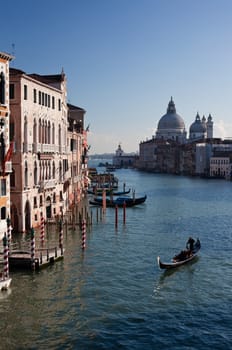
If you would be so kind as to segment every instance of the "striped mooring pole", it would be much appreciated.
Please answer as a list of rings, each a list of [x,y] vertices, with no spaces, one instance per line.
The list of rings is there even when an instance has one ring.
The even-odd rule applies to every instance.
[[[31,264],[32,270],[35,270],[35,240],[34,229],[32,226],[31,231]]]
[[[11,237],[11,232],[12,230],[11,221],[9,217],[7,219],[7,232],[8,248],[10,252]]]
[[[44,219],[42,211],[41,213],[41,222],[40,226],[41,232],[40,238],[42,248],[43,247],[44,243]]]
[[[8,245],[6,233],[5,232],[3,239],[4,256],[4,279],[7,279],[9,276],[9,265],[8,261],[9,255]]]
[[[83,219],[82,224],[82,250],[84,250],[86,246],[86,223],[85,219]]]
[[[61,253],[63,256],[63,223],[62,219],[60,219],[59,228],[59,248],[61,249]]]

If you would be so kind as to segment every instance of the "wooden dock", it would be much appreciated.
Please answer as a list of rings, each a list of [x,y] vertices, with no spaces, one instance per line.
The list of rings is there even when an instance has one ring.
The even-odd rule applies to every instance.
[[[10,270],[14,269],[39,270],[48,266],[55,263],[56,262],[63,259],[64,255],[64,250],[56,247],[52,247],[54,248],[41,248],[35,249],[35,254],[34,261],[32,261],[31,254],[32,253],[28,250],[14,250],[10,251],[9,256],[9,268]]]

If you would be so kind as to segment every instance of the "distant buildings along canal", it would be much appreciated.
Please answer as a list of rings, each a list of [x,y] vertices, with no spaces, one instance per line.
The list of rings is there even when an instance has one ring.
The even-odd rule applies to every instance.
[[[162,173],[179,174],[196,176],[213,177],[231,179],[232,155],[232,140],[223,140],[213,137],[213,120],[210,113],[207,118],[203,115],[201,118],[198,112],[195,119],[189,129],[189,138],[187,138],[187,134],[183,118],[177,114],[175,104],[171,97],[166,114],[161,117],[158,123],[156,134],[151,139],[141,142],[139,146],[139,158],[136,164],[137,168],[148,171]]]

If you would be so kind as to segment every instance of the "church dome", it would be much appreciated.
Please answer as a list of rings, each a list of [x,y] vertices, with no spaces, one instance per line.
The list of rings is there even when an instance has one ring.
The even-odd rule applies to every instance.
[[[163,130],[168,129],[172,130],[174,129],[181,130],[179,129],[183,130],[185,129],[185,125],[184,121],[181,116],[176,113],[176,110],[175,105],[172,99],[172,97],[168,105],[167,112],[165,115],[163,115],[159,121],[158,126],[158,130]]]
[[[206,131],[206,126],[204,121],[203,119],[203,123],[200,119],[200,117],[198,113],[197,114],[195,121],[191,124],[190,128],[190,132],[191,134],[194,133],[205,133]]]

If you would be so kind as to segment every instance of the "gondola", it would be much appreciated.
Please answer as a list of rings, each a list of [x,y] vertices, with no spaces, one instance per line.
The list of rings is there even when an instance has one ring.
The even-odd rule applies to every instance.
[[[201,244],[199,239],[197,239],[193,246],[193,248],[192,250],[188,249],[186,250],[182,250],[179,254],[175,255],[170,263],[165,263],[161,262],[160,258],[158,255],[157,259],[160,269],[171,269],[176,268],[190,262],[196,258],[201,247]]]
[[[142,197],[133,198],[129,197],[119,197],[113,200],[108,198],[106,200],[106,207],[123,207],[124,205],[127,207],[131,207],[144,203],[146,200],[147,196],[146,195]],[[103,206],[103,199],[101,198],[95,198],[94,200],[90,200],[89,203],[92,205]]]
[[[116,192],[112,189],[113,190],[106,189],[105,192],[107,196],[119,196],[126,195],[130,193],[130,189],[126,191],[120,191]],[[101,196],[103,195],[103,189],[97,189],[96,191],[94,190],[87,190],[88,195],[89,194]]]

